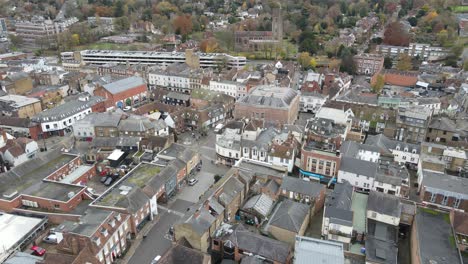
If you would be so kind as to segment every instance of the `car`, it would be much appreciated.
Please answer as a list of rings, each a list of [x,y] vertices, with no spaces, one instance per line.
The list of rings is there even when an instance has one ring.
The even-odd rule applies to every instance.
[[[190,186],[194,186],[198,181],[198,179],[193,178],[189,180],[188,183]]]
[[[111,176],[110,175],[104,183],[105,186],[110,186],[114,181],[116,179]]]
[[[160,255],[156,256],[152,261],[151,264],[156,264],[161,258],[161,256]]]
[[[101,183],[105,183],[108,179],[108,178],[112,178],[108,176],[102,176],[100,180]]]
[[[31,255],[40,256],[44,256],[44,255],[46,252],[46,250],[38,246],[32,246],[31,248],[32,252]]]
[[[247,225],[255,225],[255,221],[252,219],[246,219],[245,222]]]
[[[132,107],[131,106],[127,106],[123,108],[123,111],[127,112],[132,110]]]
[[[46,243],[55,244],[59,243],[57,241],[57,235],[55,234],[50,234],[50,235],[46,237],[44,237],[43,241]]]

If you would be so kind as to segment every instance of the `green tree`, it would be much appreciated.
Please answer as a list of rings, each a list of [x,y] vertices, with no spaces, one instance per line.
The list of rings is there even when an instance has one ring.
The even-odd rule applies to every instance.
[[[20,37],[16,35],[10,34],[9,33],[9,38],[12,45],[13,43],[13,46],[17,48],[19,46],[23,44],[23,39]]]
[[[299,37],[299,51],[302,52],[309,52],[309,54],[316,54],[319,48],[318,46],[315,34],[311,31],[303,31]]]
[[[217,174],[215,175],[214,176],[214,183],[216,183],[223,177]]]
[[[401,54],[398,59],[396,66],[397,69],[401,71],[407,71],[412,70],[413,66],[412,65],[412,61],[410,56],[406,54]]]
[[[303,69],[306,69],[310,68],[311,65],[310,64],[312,58],[308,52],[303,52],[299,53],[297,60],[300,65],[301,65]]]
[[[407,19],[411,26],[414,27],[417,25],[418,19],[416,17],[412,16],[413,17],[410,17]]]
[[[78,34],[73,34],[71,37],[71,43],[73,47],[74,45],[74,47],[79,45],[80,43],[80,35]]]
[[[393,61],[391,57],[385,57],[384,60],[384,68],[387,69],[391,69],[393,65]]]
[[[342,58],[340,66],[340,71],[343,72],[347,72],[347,73],[352,75],[355,74],[356,70],[356,68],[354,60],[352,55],[347,55]]]
[[[118,31],[128,31],[130,27],[130,23],[128,18],[124,16],[125,17],[120,17],[115,19],[114,22],[114,28]]]
[[[376,78],[375,82],[371,85],[371,87],[374,93],[379,94],[383,88],[385,83],[385,80],[383,75],[379,74]]]
[[[114,12],[114,16],[117,17],[122,17],[124,14],[124,2],[123,4],[122,0],[119,0],[115,2]]]

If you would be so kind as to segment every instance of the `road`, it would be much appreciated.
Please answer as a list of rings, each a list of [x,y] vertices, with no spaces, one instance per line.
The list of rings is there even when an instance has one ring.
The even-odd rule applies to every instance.
[[[181,218],[178,214],[166,211],[167,210],[159,209],[160,219],[153,227],[149,232],[146,238],[143,239],[139,246],[136,250],[133,256],[130,258],[129,263],[134,264],[148,264],[158,255],[162,255],[171,247],[172,243],[167,237],[168,230],[173,224]]]
[[[222,176],[230,169],[223,165],[217,165],[211,162],[216,160],[215,144],[216,136],[211,130],[206,137],[201,137],[197,140],[193,138],[191,133],[185,133],[178,136],[178,143],[182,144],[200,153],[202,161],[202,167],[200,171],[192,177],[200,180],[193,186],[183,186],[174,197],[171,198],[168,204],[159,205],[159,219],[149,231],[146,238],[144,238],[129,261],[130,264],[143,264],[150,263],[152,259],[158,255],[162,255],[171,247],[171,242],[167,237],[169,228],[182,218],[187,209],[194,203],[198,202],[200,196],[208,190],[214,182],[214,175],[218,174]]]

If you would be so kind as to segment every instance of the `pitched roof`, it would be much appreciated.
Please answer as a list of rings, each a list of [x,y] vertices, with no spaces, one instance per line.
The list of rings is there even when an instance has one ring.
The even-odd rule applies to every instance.
[[[370,210],[378,213],[395,217],[399,218],[401,214],[401,210],[402,206],[400,200],[397,196],[383,193],[375,191],[371,191],[369,195],[367,206],[367,210]]]
[[[340,166],[340,171],[343,171],[353,173],[357,175],[361,175],[369,177],[374,177],[376,173],[378,168],[378,164],[373,162],[358,159],[344,156],[346,157],[342,157],[341,163]]]
[[[325,186],[321,184],[315,182],[309,181],[305,181],[301,179],[293,177],[287,176],[285,176],[282,181],[281,188],[282,190],[291,191],[295,193],[299,193],[305,195],[307,195],[311,197],[315,197],[319,195],[321,191],[325,189]]]
[[[296,202],[286,199],[279,206],[275,211],[271,217],[269,223],[270,226],[274,226],[290,231],[298,233],[300,230],[309,212],[309,206],[306,204]]]
[[[252,197],[244,204],[243,209],[249,209],[254,211],[264,217],[268,216],[273,207],[274,201],[268,195],[261,193],[263,194],[256,195]]]
[[[422,184],[427,190],[434,189],[441,190],[464,195],[468,195],[468,179],[466,178],[448,175],[447,174],[432,172],[423,169],[423,179]]]
[[[132,76],[130,77],[106,84],[103,85],[103,88],[113,94],[117,94],[119,93],[135,87],[146,83],[144,79],[140,77],[136,76]]]

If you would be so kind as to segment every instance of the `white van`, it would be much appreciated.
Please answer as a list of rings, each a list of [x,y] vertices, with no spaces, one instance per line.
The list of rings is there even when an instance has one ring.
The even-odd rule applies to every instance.
[[[223,125],[222,123],[217,125],[216,126],[214,130],[215,133],[220,133],[224,127],[224,123]]]

